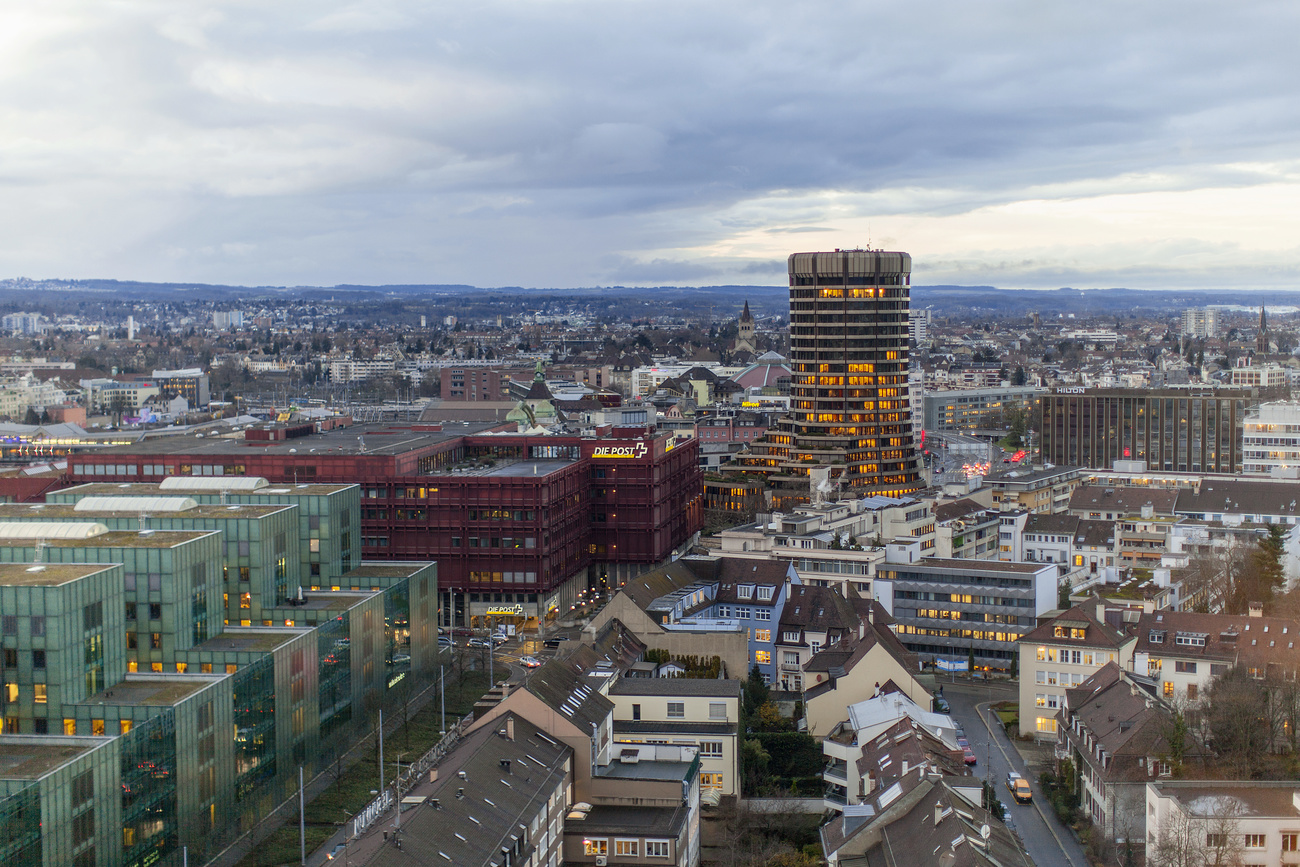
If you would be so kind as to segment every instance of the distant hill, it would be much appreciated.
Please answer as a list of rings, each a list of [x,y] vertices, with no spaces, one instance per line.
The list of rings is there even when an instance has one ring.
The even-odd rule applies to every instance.
[[[34,293],[54,293],[63,300],[81,299],[98,302],[182,301],[188,297],[217,302],[258,299],[319,301],[329,299],[355,304],[378,302],[418,303],[422,299],[500,301],[527,299],[557,301],[566,298],[605,306],[630,304],[642,307],[680,306],[683,311],[712,309],[719,320],[732,317],[747,300],[756,315],[783,316],[788,315],[788,288],[783,285],[747,285],[630,287],[616,286],[580,287],[480,287],[462,284],[407,284],[312,286],[240,286],[194,283],[158,283],[104,279],[68,280],[35,280],[19,278],[0,280],[0,302],[9,309],[32,303]],[[1127,288],[1032,290],[1003,290],[994,286],[914,285],[911,289],[912,307],[931,307],[944,315],[1016,316],[1036,311],[1043,315],[1071,314],[1087,316],[1172,313],[1184,309],[1228,302],[1253,306],[1263,303],[1300,306],[1300,291],[1225,292],[1214,290],[1136,290]]]

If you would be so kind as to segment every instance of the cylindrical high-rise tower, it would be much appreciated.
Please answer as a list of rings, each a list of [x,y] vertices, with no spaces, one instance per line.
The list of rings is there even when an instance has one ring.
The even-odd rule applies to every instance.
[[[789,256],[792,413],[735,462],[746,471],[766,474],[776,504],[810,497],[812,469],[823,468],[831,484],[843,493],[901,495],[923,487],[913,442],[908,394],[908,323],[911,256],[907,253],[866,250],[840,250],[832,252],[798,253]]]

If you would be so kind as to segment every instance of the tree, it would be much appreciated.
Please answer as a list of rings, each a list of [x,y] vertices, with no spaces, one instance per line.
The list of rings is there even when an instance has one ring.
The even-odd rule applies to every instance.
[[[1176,807],[1164,816],[1157,829],[1155,843],[1147,847],[1148,862],[1153,867],[1237,867],[1241,864],[1242,842],[1239,818],[1242,813],[1239,803],[1233,798],[1214,798],[1215,813],[1210,815],[1189,814]]]
[[[1013,374],[1011,382],[1012,386],[1024,386],[1027,382],[1027,376],[1023,366],[1017,366]]]
[[[744,685],[744,702],[746,714],[751,717],[757,714],[760,707],[769,702],[770,696],[770,689],[764,680],[760,667],[755,664],[751,669],[748,677]]]
[[[1255,679],[1251,671],[1240,666],[1234,666],[1211,683],[1201,709],[1209,730],[1210,742],[1222,763],[1239,779],[1250,778],[1263,767],[1273,742],[1267,694],[1261,681]]]

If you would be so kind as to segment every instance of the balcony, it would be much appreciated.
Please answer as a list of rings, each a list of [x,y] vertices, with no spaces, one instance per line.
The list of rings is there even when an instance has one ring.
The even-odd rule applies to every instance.
[[[846,791],[840,787],[828,786],[823,796],[823,809],[842,813],[847,803]]]
[[[845,763],[836,761],[826,766],[823,772],[823,778],[826,783],[841,788],[846,788],[848,783],[847,770],[847,766]]]

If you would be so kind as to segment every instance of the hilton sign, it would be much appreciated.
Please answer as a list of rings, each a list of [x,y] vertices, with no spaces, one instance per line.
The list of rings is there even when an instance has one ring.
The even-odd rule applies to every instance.
[[[648,452],[645,442],[639,442],[633,447],[612,446],[596,447],[592,453],[592,458],[610,458],[633,459],[644,457]]]

